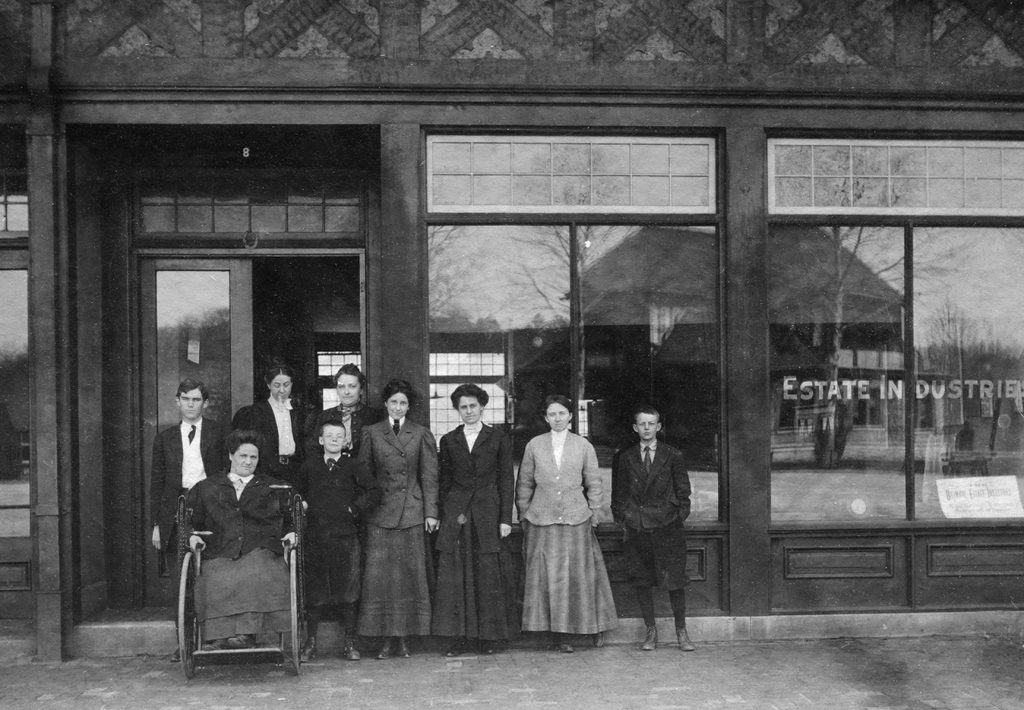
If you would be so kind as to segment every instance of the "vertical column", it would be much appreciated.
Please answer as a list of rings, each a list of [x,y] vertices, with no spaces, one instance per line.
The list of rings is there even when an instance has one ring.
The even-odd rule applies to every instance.
[[[29,326],[31,418],[31,527],[33,539],[33,583],[36,594],[36,618],[37,657],[43,660],[60,660],[72,623],[72,576],[70,491],[72,398],[70,385],[69,312],[71,304],[69,254],[66,229],[62,222],[66,157],[63,138],[50,92],[49,74],[52,63],[55,29],[53,3],[34,0],[31,5],[31,63],[28,80],[32,103],[27,132],[27,153],[30,230]]]
[[[766,291],[765,133],[761,126],[735,126],[726,131],[726,235],[726,383],[728,500],[730,613],[735,616],[765,615],[770,609],[770,541],[768,535],[770,492],[770,450],[768,334]]]
[[[375,356],[370,364],[372,402],[388,378],[397,377],[409,380],[424,398],[428,392],[427,349],[428,288],[426,243],[421,215],[421,133],[419,124],[397,123],[381,125],[381,173],[380,230],[368,248],[368,341]],[[422,401],[413,414],[417,420],[426,423],[428,408]]]

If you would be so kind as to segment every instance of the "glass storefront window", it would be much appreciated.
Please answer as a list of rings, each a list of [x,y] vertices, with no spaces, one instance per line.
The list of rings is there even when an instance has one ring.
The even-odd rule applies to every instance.
[[[157,385],[159,408],[158,431],[174,424],[181,418],[173,394],[182,380],[188,377],[204,382],[210,396],[205,416],[223,422],[230,422],[232,413],[231,390],[230,271],[210,271],[159,270],[156,275]]]
[[[505,426],[512,436],[517,461],[529,439],[548,430],[543,420],[543,400],[550,394],[565,394],[576,401],[575,430],[595,444],[607,491],[611,491],[611,463],[616,450],[635,441],[630,413],[637,404],[651,403],[663,413],[665,440],[686,451],[694,493],[692,520],[718,520],[720,406],[717,239],[715,229],[648,226],[577,225],[573,226],[435,226],[429,230],[431,424],[438,437],[460,423],[448,397],[456,385],[471,381],[489,392],[487,423]],[[607,504],[598,514],[599,522],[612,522]]]
[[[4,386],[0,392],[0,538],[28,537],[30,533],[29,512],[29,432],[30,414],[28,334],[28,277],[25,269],[0,269],[0,373]],[[0,592],[4,586],[0,580]]]
[[[513,437],[517,460],[529,439],[547,430],[542,411],[544,398],[552,394],[570,394],[569,313],[569,230],[565,227],[541,226],[440,226],[431,228],[428,237],[430,260],[430,388],[432,425],[438,438],[459,423],[448,396],[457,385],[469,381],[482,387],[492,395],[485,414],[485,423],[505,427]]]
[[[915,228],[913,237],[914,269],[914,338],[917,380],[914,450],[917,517],[927,519],[1024,517],[1021,507],[1021,484],[1024,479],[1024,408],[1021,401],[1024,376],[1024,311],[1020,306],[1024,289],[1013,265],[1024,259],[1024,229]]]
[[[768,282],[771,385],[771,512],[773,521],[849,521],[906,518],[904,468],[906,439],[904,417],[904,257],[902,228],[783,226],[774,228],[770,236]]]
[[[662,413],[663,439],[685,452],[693,490],[691,520],[718,520],[718,441],[720,428],[717,241],[714,228],[646,226],[578,226],[577,249],[579,263],[582,328],[580,338],[582,373],[579,401],[586,414],[587,435],[598,450],[600,460],[610,459],[616,449],[635,442],[631,418],[632,409],[640,403],[650,403]]]

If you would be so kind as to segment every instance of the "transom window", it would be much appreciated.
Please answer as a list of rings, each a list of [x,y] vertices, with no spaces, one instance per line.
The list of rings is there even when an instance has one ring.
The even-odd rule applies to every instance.
[[[1003,216],[1024,216],[1024,142],[903,140],[884,141],[828,139],[772,139],[768,145],[769,209],[772,214],[838,214],[879,213],[898,215],[950,215],[965,214]]]
[[[473,136],[432,136],[428,138],[428,209],[432,212],[511,212],[515,213],[568,212],[601,214],[614,213],[714,213],[715,197],[714,140],[706,138],[670,138],[477,135]]]
[[[22,170],[0,169],[0,236],[11,236],[13,232],[20,235],[28,231],[28,203],[26,173]]]
[[[211,237],[246,234],[254,236],[340,234],[361,235],[364,223],[362,190],[358,183],[340,176],[321,173],[248,175],[212,173],[198,176],[147,178],[140,187],[138,231],[143,236],[179,235],[207,235]]]

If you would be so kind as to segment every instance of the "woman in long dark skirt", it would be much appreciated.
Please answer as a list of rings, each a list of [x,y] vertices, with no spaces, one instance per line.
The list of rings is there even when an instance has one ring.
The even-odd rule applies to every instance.
[[[389,418],[363,429],[359,460],[366,470],[373,472],[384,491],[382,503],[366,524],[366,556],[358,626],[359,635],[384,637],[377,658],[408,657],[410,653],[406,640],[409,635],[426,635],[430,634],[431,604],[428,583],[428,562],[425,536],[438,528],[437,498],[438,490],[437,450],[435,439],[428,429],[405,418],[413,392],[410,384],[403,380],[391,380],[384,388],[383,397]]]
[[[498,644],[510,637],[509,610],[509,561],[502,551],[501,540],[510,534],[514,483],[511,445],[506,433],[480,421],[489,396],[482,388],[472,384],[462,384],[452,393],[451,400],[464,423],[441,438],[439,461],[441,524],[436,546],[439,556],[436,596],[432,627],[435,635],[455,638],[445,655],[456,656],[468,650],[473,643],[481,653],[493,653]]]

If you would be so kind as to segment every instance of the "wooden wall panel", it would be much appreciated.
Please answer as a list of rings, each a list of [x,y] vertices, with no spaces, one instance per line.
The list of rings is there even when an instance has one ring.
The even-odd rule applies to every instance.
[[[909,606],[907,541],[899,536],[880,536],[876,538],[846,537],[835,536],[816,538],[781,538],[772,541],[771,595],[773,612],[821,612],[885,610]]]
[[[915,596],[918,607],[939,609],[1016,608],[1024,604],[1024,543],[1018,534],[977,533],[973,535],[921,536],[915,542]]]
[[[725,614],[726,610],[726,589],[725,540],[724,536],[690,533],[687,545],[687,571],[690,581],[687,590],[687,611],[703,615]],[[621,533],[601,530],[599,537],[612,587],[619,617],[635,618],[641,616],[633,590],[628,581],[626,562],[621,550]],[[672,616],[667,594],[660,593],[655,595],[656,613],[660,616]]]

